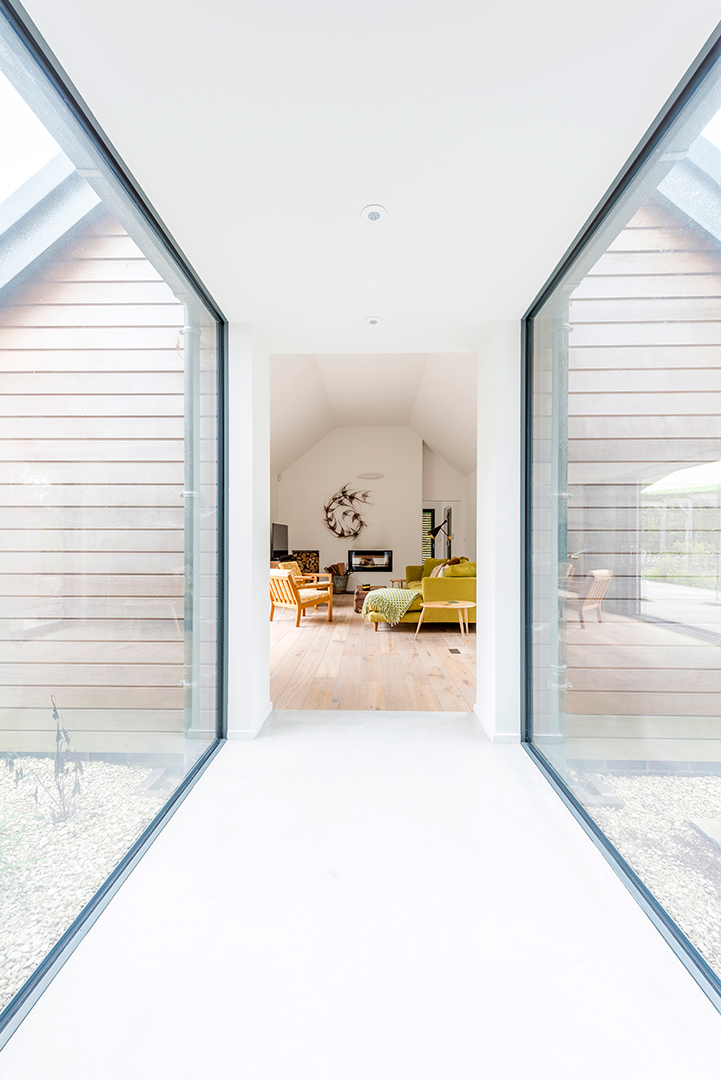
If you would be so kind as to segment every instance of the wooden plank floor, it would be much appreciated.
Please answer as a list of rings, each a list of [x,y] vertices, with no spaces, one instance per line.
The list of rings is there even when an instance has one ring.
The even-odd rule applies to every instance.
[[[382,623],[378,631],[354,612],[352,594],[334,596],[334,621],[328,624],[326,608],[308,612],[296,629],[294,611],[277,609],[271,627],[271,667],[270,696],[276,709],[471,711],[476,700],[475,627],[471,624],[470,645],[463,644],[457,624],[424,624],[415,642],[416,623],[400,624],[392,628]]]
[[[626,760],[678,762],[721,762],[721,721],[719,698],[721,691],[721,647],[674,629],[673,623],[654,624],[606,611],[603,624],[588,618],[584,630],[575,619],[567,624],[567,661],[569,690],[566,695],[566,750],[569,760]]]

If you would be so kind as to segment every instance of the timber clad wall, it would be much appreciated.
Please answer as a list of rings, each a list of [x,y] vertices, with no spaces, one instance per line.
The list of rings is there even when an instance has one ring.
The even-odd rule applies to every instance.
[[[0,653],[0,750],[54,751],[51,694],[80,752],[181,753],[183,740],[184,442],[183,307],[123,229],[106,213],[87,225],[0,303]]]
[[[648,200],[571,296],[569,350],[568,551],[588,552],[579,559],[577,576],[601,567],[614,571],[611,610],[633,616],[640,608],[641,488],[677,469],[721,459],[721,250],[660,203]],[[568,621],[568,713],[568,754],[570,758],[718,760],[718,694],[721,690],[720,648],[668,630],[637,622],[607,624],[584,637],[572,612]]]

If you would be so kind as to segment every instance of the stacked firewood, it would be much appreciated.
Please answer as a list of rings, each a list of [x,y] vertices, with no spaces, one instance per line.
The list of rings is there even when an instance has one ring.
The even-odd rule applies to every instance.
[[[346,567],[345,563],[341,562],[324,567],[324,571],[334,576],[344,576],[346,573]]]

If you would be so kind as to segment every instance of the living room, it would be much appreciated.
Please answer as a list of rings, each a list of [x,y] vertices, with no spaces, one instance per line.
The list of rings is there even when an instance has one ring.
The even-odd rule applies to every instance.
[[[276,709],[377,709],[469,711],[475,703],[476,438],[477,434],[476,355],[469,353],[441,354],[287,355],[272,357],[270,375],[271,451],[270,527],[275,526],[276,562],[285,555],[310,577],[296,584],[318,602],[303,609],[274,604],[271,625],[271,698]],[[427,581],[434,567],[436,562],[454,559],[455,566],[436,570],[440,577]],[[383,598],[396,600],[390,614],[377,612]]]

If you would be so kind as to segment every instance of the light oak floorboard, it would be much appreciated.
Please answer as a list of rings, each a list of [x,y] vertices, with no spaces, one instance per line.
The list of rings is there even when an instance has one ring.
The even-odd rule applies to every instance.
[[[277,608],[270,630],[271,699],[277,709],[425,711],[470,711],[475,701],[475,629],[463,640],[456,624],[423,626],[415,642],[415,623],[400,624],[393,628],[381,623],[378,631],[353,611],[353,595],[334,596],[334,622],[329,624],[325,615],[310,614],[302,619],[300,627],[296,628],[294,612]]]

